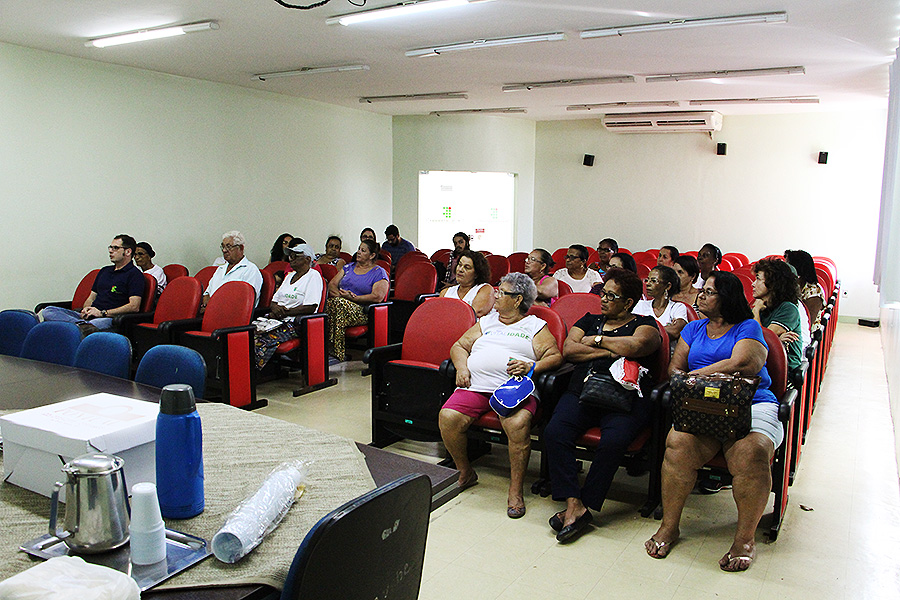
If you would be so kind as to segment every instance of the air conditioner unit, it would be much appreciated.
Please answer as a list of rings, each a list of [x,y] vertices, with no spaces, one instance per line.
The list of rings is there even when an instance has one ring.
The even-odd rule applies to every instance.
[[[602,123],[605,128],[613,132],[630,133],[641,132],[709,132],[722,130],[722,115],[715,111],[683,111],[681,112],[656,112],[607,114],[602,117]]]

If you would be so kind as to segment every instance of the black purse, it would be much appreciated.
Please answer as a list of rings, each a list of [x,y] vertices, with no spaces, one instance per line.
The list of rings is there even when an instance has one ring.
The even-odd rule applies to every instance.
[[[672,406],[673,427],[676,431],[711,436],[721,441],[741,439],[750,432],[752,420],[751,406],[753,398],[761,378],[757,376],[744,377],[739,374],[729,375],[718,373],[706,376],[689,374],[675,369],[670,379]]]
[[[634,401],[638,396],[637,391],[626,388],[613,378],[608,368],[592,366],[585,379],[579,398],[580,403],[588,407],[630,414]]]

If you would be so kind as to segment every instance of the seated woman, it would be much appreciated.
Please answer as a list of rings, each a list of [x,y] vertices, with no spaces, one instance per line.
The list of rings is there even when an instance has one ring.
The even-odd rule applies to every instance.
[[[585,379],[591,368],[608,369],[621,355],[649,365],[650,356],[660,347],[661,339],[656,324],[651,317],[634,315],[632,310],[642,293],[642,283],[637,275],[625,270],[612,268],[607,272],[602,294],[601,315],[586,314],[569,331],[563,350],[565,359],[576,364],[568,390],[561,398],[544,433],[553,499],[566,502],[566,508],[552,516],[549,524],[556,532],[558,542],[567,542],[585,530],[593,519],[588,507],[600,511],[614,476],[628,446],[649,420],[651,414],[650,391],[651,381],[646,376],[642,382],[643,398],[636,398],[630,413],[621,413],[582,405],[579,399]],[[591,427],[601,427],[602,437],[583,485],[579,485],[575,441]]]
[[[661,246],[657,259],[658,265],[672,267],[674,267],[675,260],[680,256],[679,252],[676,247],[669,245]]]
[[[317,254],[315,263],[321,265],[328,264],[334,265],[338,271],[342,270],[346,263],[340,255],[342,244],[341,238],[335,235],[330,235],[326,242],[326,250],[324,254]]]
[[[490,267],[482,253],[463,250],[458,257],[455,277],[457,284],[442,290],[439,296],[457,298],[472,306],[478,319],[490,312],[494,304],[494,291],[489,282],[491,272]]]
[[[343,267],[328,284],[328,298],[326,311],[329,316],[329,333],[331,354],[341,360],[346,360],[346,351],[344,331],[348,327],[367,323],[363,305],[375,302],[381,302],[387,295],[390,285],[390,280],[384,269],[376,265],[375,261],[378,255],[378,244],[371,240],[364,240],[360,244],[356,254],[357,260]]]
[[[439,282],[443,282],[447,288],[448,287],[457,283],[456,276],[456,270],[459,259],[465,251],[470,251],[470,237],[464,232],[458,232],[452,237],[453,247],[448,265],[445,269],[443,278],[440,274],[439,266],[443,267],[439,260],[434,263],[439,272]]]
[[[468,459],[466,431],[474,421],[490,410],[489,400],[493,392],[512,376],[525,376],[534,365],[535,374],[556,368],[563,362],[554,337],[543,320],[533,315],[526,315],[536,296],[536,287],[529,277],[520,273],[510,273],[502,278],[496,294],[495,308],[465,333],[451,348],[450,357],[456,369],[456,388],[439,413],[439,424],[443,441],[459,472],[458,486],[465,488],[475,484],[478,478]],[[530,435],[533,415],[537,408],[537,398],[532,394],[510,416],[500,418],[502,427],[508,438],[508,449],[511,468],[507,514],[511,518],[519,518],[525,514],[523,491],[524,477],[530,454]]]
[[[280,326],[263,333],[257,332],[255,340],[256,364],[258,369],[262,370],[274,354],[279,344],[298,337],[293,323],[296,316],[315,313],[321,301],[324,282],[319,272],[311,269],[314,253],[311,245],[298,243],[286,251],[292,268],[272,298],[268,317],[283,322]]]
[[[753,318],[763,326],[773,331],[782,341],[787,352],[788,371],[792,373],[799,369],[802,358],[801,321],[797,304],[799,297],[798,279],[793,270],[787,263],[781,260],[762,259],[752,267],[756,278],[753,283],[753,293],[755,300],[752,307]]]
[[[602,277],[599,272],[587,268],[588,252],[587,248],[579,244],[569,246],[566,256],[566,267],[558,270],[552,276],[558,280],[563,281],[570,286],[573,292],[589,292],[592,286],[602,282]]]
[[[630,254],[622,252],[616,252],[609,260],[609,268],[623,269],[631,272],[637,274],[637,264],[633,257]],[[597,295],[603,295],[603,282],[594,285],[590,290],[590,293]]]
[[[589,269],[597,271],[602,275],[610,268],[610,260],[613,254],[618,252],[618,245],[615,239],[609,238],[605,238],[599,242],[597,247],[598,261],[590,264]]]
[[[738,440],[722,442],[716,438],[669,430],[662,472],[663,519],[659,529],[644,545],[649,556],[661,559],[668,555],[679,536],[679,523],[685,502],[697,479],[697,471],[722,449],[733,479],[733,493],[738,512],[737,528],[732,546],[719,561],[720,569],[727,571],[743,571],[749,567],[755,555],[755,531],[767,504],[772,484],[770,464],[776,448],[782,443],[784,432],[778,417],[778,400],[769,389],[771,381],[765,366],[767,350],[761,327],[753,318],[739,279],[731,273],[712,271],[699,296],[700,309],[708,318],[691,322],[684,329],[670,363],[670,374],[675,368],[703,375],[738,372],[746,376],[760,376],[761,380],[752,402],[752,425],[750,434]]]
[[[697,257],[700,272],[698,280],[694,285],[697,289],[703,289],[705,282],[711,272],[716,269],[722,260],[722,252],[718,247],[710,243],[708,243],[701,247]]]
[[[680,284],[680,291],[672,296],[672,299],[684,303],[693,307],[696,312],[698,310],[697,301],[699,290],[694,286],[700,274],[700,268],[696,259],[689,255],[680,255],[675,261],[674,269],[679,278]]]
[[[292,245],[293,236],[288,233],[283,233],[276,239],[270,252],[270,259],[269,263],[281,261],[288,261],[286,254],[287,249]]]
[[[557,298],[559,293],[557,280],[550,275],[549,271],[555,264],[549,252],[544,249],[538,248],[531,252],[525,261],[525,274],[529,276],[535,284],[537,289],[537,299],[533,302],[537,305],[549,307]]]
[[[151,275],[155,278],[157,283],[156,295],[157,299],[167,285],[167,278],[162,268],[158,265],[153,264],[152,259],[156,256],[152,247],[148,242],[142,241],[137,244],[134,253],[134,262],[142,271]]]
[[[682,330],[688,321],[688,314],[685,304],[671,299],[679,291],[680,281],[674,269],[660,265],[651,270],[646,281],[646,290],[649,300],[640,300],[634,308],[634,314],[651,316],[661,323],[669,336],[673,350]]]
[[[819,319],[826,302],[824,291],[818,281],[813,260],[810,254],[802,250],[786,250],[784,254],[786,261],[795,269],[800,280],[800,299],[806,307],[811,321],[812,328],[817,328],[819,324]]]

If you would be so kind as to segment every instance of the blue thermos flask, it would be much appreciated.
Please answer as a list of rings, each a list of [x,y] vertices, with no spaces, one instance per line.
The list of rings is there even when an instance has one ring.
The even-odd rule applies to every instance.
[[[164,387],[160,397],[160,409],[156,425],[156,480],[160,509],[163,517],[175,519],[191,518],[203,512],[205,505],[201,421],[195,405],[195,400],[191,386],[183,384],[172,384]]]

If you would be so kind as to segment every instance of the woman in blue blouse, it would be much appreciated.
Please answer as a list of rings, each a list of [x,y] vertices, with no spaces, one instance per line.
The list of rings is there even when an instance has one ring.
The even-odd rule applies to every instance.
[[[746,376],[760,375],[761,380],[752,402],[752,431],[741,439],[722,442],[715,438],[671,430],[668,434],[662,472],[663,519],[659,529],[645,544],[646,552],[653,558],[666,558],[679,536],[679,522],[685,502],[696,482],[697,470],[722,450],[733,478],[733,493],[738,512],[737,530],[731,549],[718,561],[722,570],[733,572],[747,570],[755,557],[755,530],[766,507],[772,485],[770,465],[776,449],[783,441],[783,429],[778,419],[778,401],[770,390],[771,380],[765,367],[768,349],[759,323],[754,320],[739,279],[729,272],[712,271],[697,297],[700,309],[708,318],[691,322],[684,328],[670,363],[670,374],[675,368],[701,375],[738,372]]]

